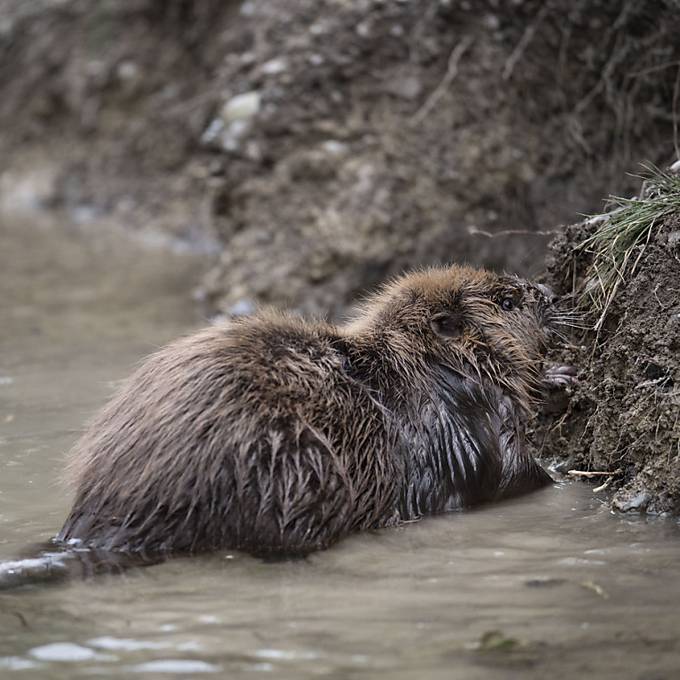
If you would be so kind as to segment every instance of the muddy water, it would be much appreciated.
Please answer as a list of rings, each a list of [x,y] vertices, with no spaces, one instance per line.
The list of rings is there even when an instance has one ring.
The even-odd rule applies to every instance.
[[[680,531],[672,519],[642,520],[611,515],[587,486],[562,483],[532,496],[467,513],[435,518],[401,528],[357,536],[308,560],[269,564],[235,553],[180,560],[119,576],[0,594],[0,678],[155,677],[396,678],[680,678]],[[70,501],[58,481],[65,452],[85,420],[141,356],[168,339],[201,323],[185,293],[199,266],[192,259],[89,239],[62,227],[15,222],[0,224],[0,559],[13,557],[27,544],[51,536],[58,528]]]

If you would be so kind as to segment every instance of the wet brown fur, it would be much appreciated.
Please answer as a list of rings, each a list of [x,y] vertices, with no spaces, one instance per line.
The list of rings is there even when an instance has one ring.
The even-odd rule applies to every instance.
[[[526,491],[550,481],[524,447],[524,421],[534,401],[541,378],[541,356],[550,323],[550,302],[538,288],[517,278],[456,266],[412,273],[397,280],[366,301],[353,322],[339,327],[321,322],[309,322],[271,310],[206,329],[172,343],[147,359],[91,424],[73,451],[70,469],[77,496],[58,540],[107,550],[177,552],[240,548],[256,553],[299,554],[326,547],[356,530],[381,527]],[[517,305],[512,311],[503,311],[501,301],[509,296]]]

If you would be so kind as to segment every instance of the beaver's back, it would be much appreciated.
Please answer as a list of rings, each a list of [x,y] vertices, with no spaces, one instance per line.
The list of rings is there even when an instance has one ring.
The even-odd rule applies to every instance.
[[[392,518],[399,475],[397,456],[375,455],[397,448],[382,411],[366,388],[351,378],[331,326],[307,324],[271,313],[220,327],[211,328],[167,346],[145,361],[88,429],[74,449],[72,467],[77,499],[59,537],[110,550],[153,551],[193,551],[220,548],[244,548],[255,552],[300,553],[322,547],[355,529],[388,524]]]

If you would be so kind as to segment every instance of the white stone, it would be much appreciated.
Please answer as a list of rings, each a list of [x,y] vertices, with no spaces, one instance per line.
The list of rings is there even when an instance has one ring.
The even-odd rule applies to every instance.
[[[259,91],[251,91],[235,96],[223,105],[221,112],[221,117],[226,125],[234,121],[247,119],[251,118],[257,114],[260,108],[261,100],[261,95]]]
[[[234,152],[239,150],[241,145],[240,142],[250,129],[250,122],[247,120],[233,120],[228,126],[226,130],[219,136],[220,145],[223,150],[229,152]]]
[[[276,75],[286,71],[288,66],[286,59],[282,58],[275,58],[268,61],[263,64],[261,70],[263,74],[270,75]]]
[[[330,155],[337,156],[341,156],[345,155],[348,151],[348,146],[340,141],[334,140],[328,140],[323,142],[321,146],[324,151]]]

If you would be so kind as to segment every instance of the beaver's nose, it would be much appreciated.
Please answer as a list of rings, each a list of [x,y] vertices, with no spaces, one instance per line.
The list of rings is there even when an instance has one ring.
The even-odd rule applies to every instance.
[[[536,287],[548,301],[552,304],[556,304],[559,299],[558,297],[550,287],[544,284],[536,284]]]

